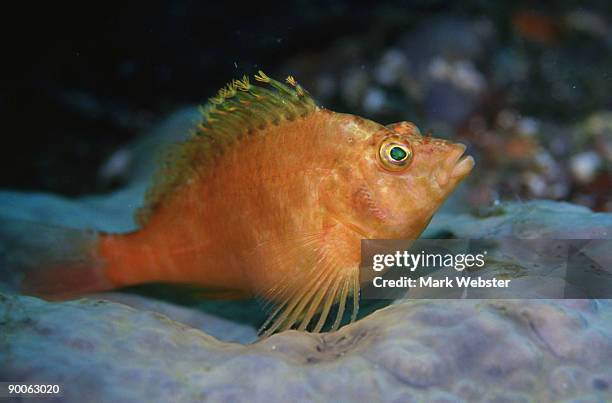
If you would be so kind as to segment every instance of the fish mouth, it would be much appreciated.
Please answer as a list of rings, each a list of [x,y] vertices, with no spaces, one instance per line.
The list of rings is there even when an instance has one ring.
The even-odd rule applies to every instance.
[[[463,152],[456,160],[451,172],[451,179],[461,179],[469,174],[475,164],[473,157],[468,155],[463,155]]]
[[[466,146],[462,144],[458,143],[454,145],[454,149],[450,156],[446,160],[441,169],[437,174],[437,178],[439,186],[444,187],[450,184],[455,184],[469,174],[475,163],[473,157],[464,155],[466,148]]]

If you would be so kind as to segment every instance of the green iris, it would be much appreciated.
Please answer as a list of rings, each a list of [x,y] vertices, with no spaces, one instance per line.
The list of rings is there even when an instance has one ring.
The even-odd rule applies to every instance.
[[[407,156],[407,152],[403,149],[401,147],[395,146],[390,150],[389,154],[392,159],[399,162],[400,161],[404,160]]]

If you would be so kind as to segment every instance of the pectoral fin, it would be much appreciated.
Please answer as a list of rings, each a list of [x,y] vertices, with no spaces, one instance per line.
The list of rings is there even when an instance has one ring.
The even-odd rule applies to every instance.
[[[346,306],[347,299],[352,296],[352,311],[351,322],[355,321],[359,307],[359,285],[357,268],[346,268],[339,266],[322,251],[317,251],[321,254],[316,265],[309,270],[312,275],[302,286],[297,289],[280,286],[264,298],[277,302],[276,308],[259,330],[261,337],[267,337],[276,332],[290,329],[305,330],[309,329],[313,332],[320,332],[327,322],[332,306],[336,303],[340,304],[331,329],[336,330],[340,325]],[[314,319],[318,313],[318,319],[315,324]]]

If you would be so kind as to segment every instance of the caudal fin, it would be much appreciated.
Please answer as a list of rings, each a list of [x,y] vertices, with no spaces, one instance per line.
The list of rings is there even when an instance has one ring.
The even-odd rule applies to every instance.
[[[95,231],[72,229],[21,220],[0,218],[0,290],[16,292],[42,297],[48,299],[68,299],[88,293],[109,290],[114,286],[106,277],[103,269],[104,263],[96,254],[98,235]]]

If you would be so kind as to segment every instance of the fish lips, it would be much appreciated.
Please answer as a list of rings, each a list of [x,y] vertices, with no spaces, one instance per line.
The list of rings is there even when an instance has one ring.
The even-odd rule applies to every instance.
[[[445,187],[451,182],[454,184],[460,181],[470,173],[474,166],[475,162],[472,156],[464,155],[466,148],[466,146],[462,144],[456,144],[456,148],[447,159],[436,176],[437,181],[440,187]]]

